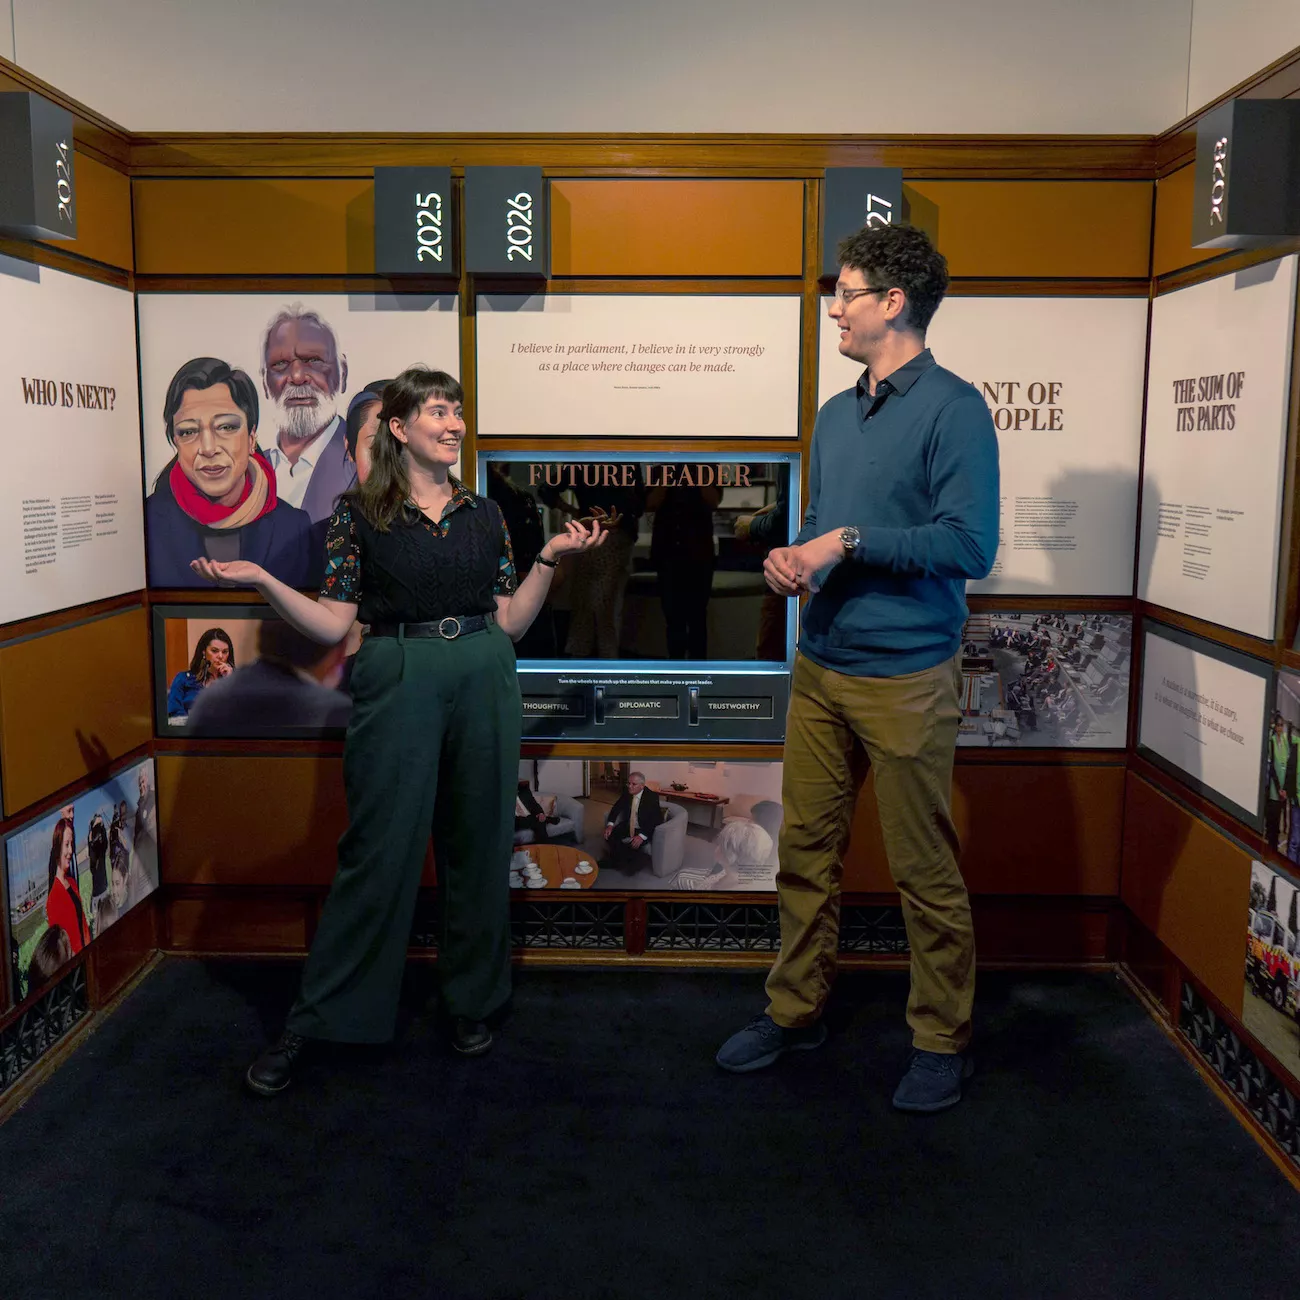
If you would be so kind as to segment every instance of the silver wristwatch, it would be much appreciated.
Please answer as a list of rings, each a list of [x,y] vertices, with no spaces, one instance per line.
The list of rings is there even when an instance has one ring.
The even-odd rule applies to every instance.
[[[848,526],[840,529],[839,538],[846,558],[852,555],[860,543],[860,533],[858,527]]]

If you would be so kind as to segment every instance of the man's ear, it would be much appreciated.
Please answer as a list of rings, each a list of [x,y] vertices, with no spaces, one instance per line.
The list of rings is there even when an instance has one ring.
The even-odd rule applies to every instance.
[[[339,355],[340,383],[339,381],[339,391],[340,395],[347,393],[348,367],[346,355]]]

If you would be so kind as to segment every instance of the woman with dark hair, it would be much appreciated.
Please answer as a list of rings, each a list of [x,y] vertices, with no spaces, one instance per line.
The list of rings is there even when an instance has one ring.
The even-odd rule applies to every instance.
[[[79,891],[75,866],[75,847],[72,821],[62,816],[55,825],[52,837],[49,865],[49,880],[46,903],[46,917],[48,925],[61,927],[67,932],[73,955],[78,952],[90,941],[85,913]]]
[[[190,562],[200,555],[216,562],[243,561],[254,563],[291,587],[304,587],[314,582],[319,558],[312,548],[309,515],[277,498],[275,473],[255,443],[260,409],[256,389],[249,375],[216,358],[202,357],[187,362],[174,374],[162,409],[166,436],[176,453],[158,477],[146,504],[146,527],[150,584],[155,587],[197,586]]]
[[[390,1040],[426,846],[431,831],[444,908],[437,973],[456,1051],[477,1056],[493,1043],[487,1022],[510,996],[508,877],[520,741],[521,705],[512,640],[522,636],[538,613],[562,555],[592,549],[605,539],[601,528],[572,523],[550,540],[518,584],[501,509],[451,476],[465,434],[460,383],[444,372],[413,367],[386,386],[367,479],[340,500],[329,525],[324,582],[316,602],[252,564],[196,560],[194,571],[212,581],[254,585],[285,620],[324,645],[342,642],[357,619],[368,627],[350,680],[354,704],[345,744],[343,773],[350,823],[339,844],[339,865],[284,1035],[247,1070],[247,1084],[263,1096],[287,1087],[310,1042],[374,1042]]]
[[[233,643],[228,633],[222,627],[211,627],[202,634],[197,644],[188,669],[176,674],[170,685],[167,701],[168,718],[185,718],[201,692],[208,685],[229,675],[236,667]]]
[[[345,443],[348,455],[356,467],[357,481],[363,484],[368,477],[372,461],[371,451],[378,425],[384,390],[391,381],[382,380],[369,383],[354,396],[349,404],[345,424]]]

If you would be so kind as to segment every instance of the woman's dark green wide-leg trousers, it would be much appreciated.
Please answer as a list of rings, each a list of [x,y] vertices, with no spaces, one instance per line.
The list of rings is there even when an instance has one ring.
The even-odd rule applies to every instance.
[[[504,1004],[510,992],[508,870],[513,838],[513,813],[520,748],[521,704],[513,646],[504,632],[492,623],[483,631],[454,638],[375,637],[364,640],[351,674],[354,707],[345,745],[344,778],[350,825],[340,840],[338,869],[305,968],[300,995],[288,1019],[287,1029],[307,1037],[344,1042],[382,1043],[392,1038],[418,886],[431,829],[443,915],[437,964],[444,1008],[449,1015],[481,1020]]]

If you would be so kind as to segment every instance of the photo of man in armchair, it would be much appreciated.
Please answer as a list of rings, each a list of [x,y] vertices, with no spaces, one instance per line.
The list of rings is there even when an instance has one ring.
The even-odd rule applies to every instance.
[[[521,759],[516,788],[514,845],[529,850],[536,866],[574,877],[572,888],[709,892],[772,891],[775,886],[778,837],[783,816],[780,762],[673,760],[588,760],[544,757]],[[592,870],[576,872],[578,862],[585,861]]]
[[[649,852],[649,846],[655,831],[666,818],[657,791],[647,789],[644,773],[633,771],[628,774],[626,790],[612,806],[606,820],[603,835],[608,849],[604,866],[637,871],[644,861],[643,852]]]
[[[513,843],[517,845],[557,843],[580,845],[583,836],[584,812],[582,805],[575,799],[560,795],[535,792],[527,779],[520,779],[517,786]]]

